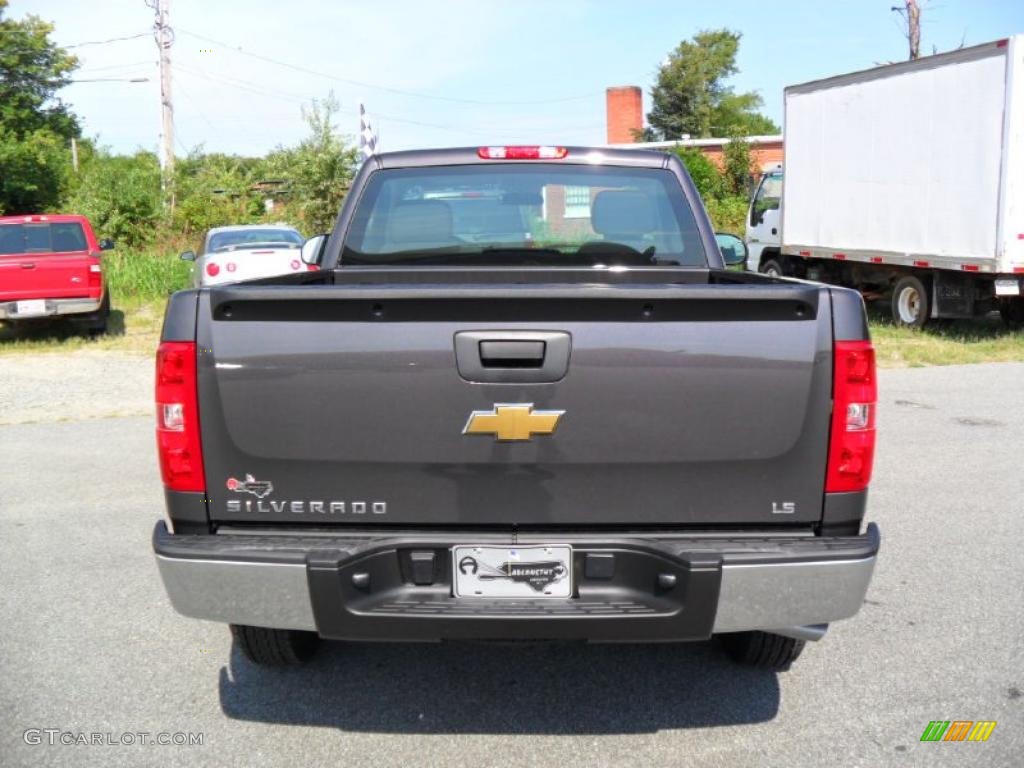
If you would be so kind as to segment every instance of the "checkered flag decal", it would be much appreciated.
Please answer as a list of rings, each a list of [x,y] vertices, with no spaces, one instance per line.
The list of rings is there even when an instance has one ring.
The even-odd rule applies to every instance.
[[[364,105],[360,101],[359,106],[360,130],[360,150],[364,158],[368,158],[374,155],[376,150],[376,136],[374,132],[369,118],[366,113]]]

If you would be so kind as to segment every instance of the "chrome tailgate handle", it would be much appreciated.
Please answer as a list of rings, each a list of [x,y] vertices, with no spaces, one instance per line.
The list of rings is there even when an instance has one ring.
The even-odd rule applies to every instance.
[[[566,375],[571,351],[571,336],[565,332],[539,331],[463,331],[456,333],[454,342],[457,366],[460,376],[467,381],[487,383],[548,383],[558,381]]]

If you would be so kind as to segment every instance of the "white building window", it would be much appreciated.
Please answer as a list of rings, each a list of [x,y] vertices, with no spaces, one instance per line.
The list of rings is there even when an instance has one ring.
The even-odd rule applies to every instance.
[[[586,186],[566,186],[564,189],[565,209],[564,218],[590,218],[590,188]]]

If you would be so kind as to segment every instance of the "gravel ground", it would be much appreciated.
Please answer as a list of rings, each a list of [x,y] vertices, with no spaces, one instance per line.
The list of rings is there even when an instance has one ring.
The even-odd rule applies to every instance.
[[[152,401],[154,366],[153,357],[102,351],[81,350],[70,354],[30,354],[0,357],[0,425],[148,415],[153,411]]]
[[[612,766],[1020,765],[1024,749],[1024,592],[1021,446],[1024,442],[1024,365],[1012,364],[883,371],[881,376],[880,439],[869,517],[881,525],[884,546],[870,594],[859,616],[834,626],[822,642],[810,646],[791,671],[780,675],[733,666],[715,644],[645,647],[328,645],[307,668],[285,672],[256,669],[232,650],[226,627],[179,617],[167,605],[148,541],[162,507],[150,418],[115,416],[128,407],[149,413],[150,362],[74,356],[53,362],[56,386],[28,359],[0,360],[0,469],[0,764],[71,766],[323,765]],[[67,732],[202,732],[203,746],[28,745],[22,736],[27,728],[57,728]],[[921,732],[934,719],[998,720],[988,743],[920,743]],[[46,416],[69,407],[83,420],[55,423]]]

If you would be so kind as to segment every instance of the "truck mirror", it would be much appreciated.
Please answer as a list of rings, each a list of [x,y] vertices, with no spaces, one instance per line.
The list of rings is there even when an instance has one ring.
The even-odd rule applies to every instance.
[[[113,250],[115,248],[115,244],[113,240],[109,238],[104,238],[99,241],[99,247],[101,251]]]
[[[193,251],[189,250],[184,252],[180,254],[180,259],[187,261],[196,261],[196,255]]]
[[[737,266],[745,264],[747,257],[747,248],[743,240],[736,235],[727,233],[716,233],[716,240],[726,265],[729,266]]]
[[[327,234],[320,234],[311,237],[306,240],[301,249],[301,259],[305,264],[319,266],[328,236]]]

